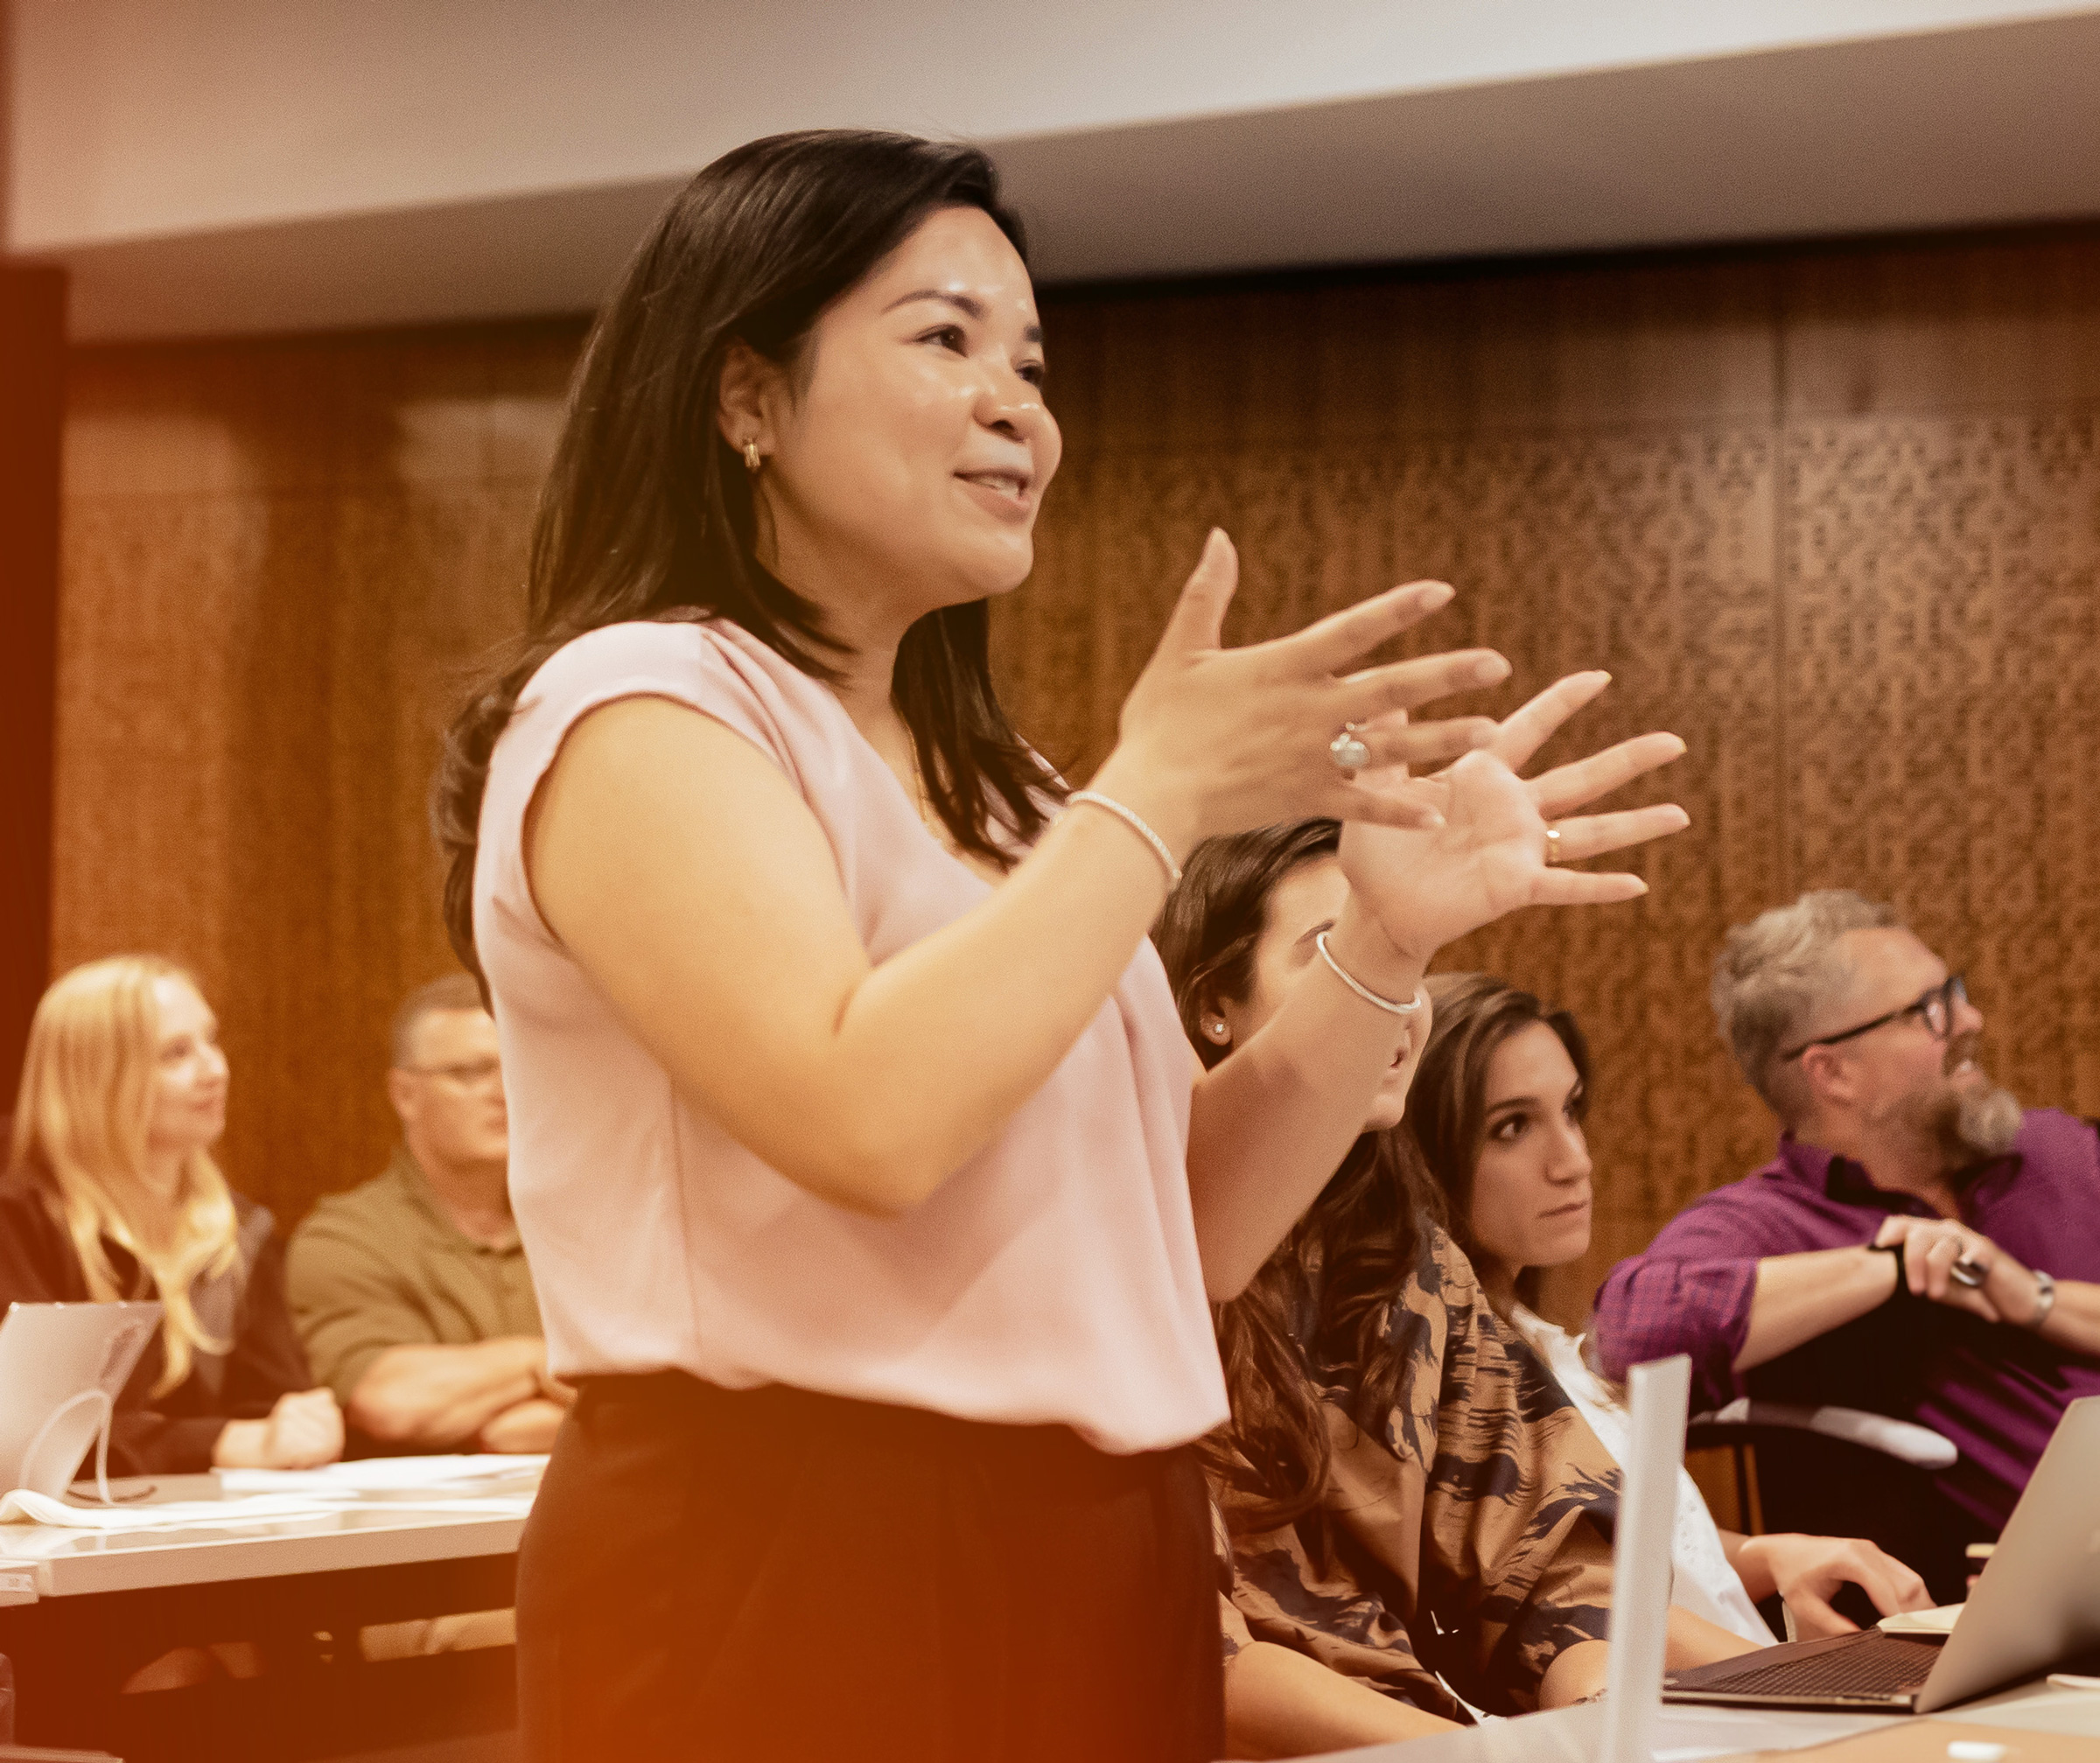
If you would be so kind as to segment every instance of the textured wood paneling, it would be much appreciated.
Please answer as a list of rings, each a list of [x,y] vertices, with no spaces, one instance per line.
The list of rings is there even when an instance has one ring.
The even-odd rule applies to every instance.
[[[1999,1071],[2029,1097],[2100,1110],[2100,892],[2088,859],[2100,756],[2100,236],[2059,234],[1169,293],[1054,296],[1046,308],[1068,465],[1045,512],[1036,578],[994,614],[1001,680],[1021,725],[1075,778],[1091,769],[1207,525],[1231,530],[1244,561],[1235,637],[1269,635],[1392,581],[1436,574],[1462,594],[1419,644],[1494,643],[1517,664],[1501,705],[1573,666],[1607,666],[1618,683],[1580,729],[1585,745],[1661,725],[1691,743],[1668,788],[1692,811],[1693,830],[1641,859],[1656,891],[1638,905],[1497,926],[1447,959],[1502,970],[1578,1011],[1598,1051],[1599,1230],[1590,1260],[1554,1284],[1562,1312],[1690,1196],[1762,1160],[1772,1129],[1717,1045],[1704,996],[1724,928],[1803,885],[1844,882],[1896,898],[1977,985]],[[61,962],[120,947],[162,947],[197,962],[226,1015],[237,1077],[228,1160],[241,1183],[288,1214],[374,1167],[389,1128],[377,1081],[385,1015],[398,992],[445,964],[422,803],[455,669],[514,618],[526,525],[577,332],[548,328],[93,353],[79,362],[69,424],[56,936]]]
[[[1617,684],[1581,731],[1586,744],[1655,725],[1676,729],[1692,747],[1668,783],[1695,825],[1641,863],[1656,892],[1634,906],[1586,914],[1529,913],[1448,953],[1447,964],[1489,967],[1578,1009],[1596,1047],[1600,1214],[1592,1254],[1550,1288],[1560,1312],[1577,1315],[1600,1274],[1693,1196],[1768,1156],[1774,1129],[1717,1044],[1704,998],[1711,961],[1726,927],[1807,885],[1850,885],[1900,900],[1925,934],[1969,969],[1992,1022],[1992,1058],[2027,1097],[2100,1111],[2100,887],[2089,874],[2100,732],[2100,500],[2093,442],[2100,388],[2100,241],[2090,231],[1254,292],[1053,304],[1050,350],[1072,480],[1052,498],[1036,581],[998,612],[1005,685],[1024,723],[1077,775],[1106,751],[1116,710],[1208,523],[1231,530],[1245,564],[1235,636],[1270,635],[1396,578],[1444,576],[1462,595],[1434,628],[1438,643],[1493,642],[1518,666],[1504,703],[1572,666],[1607,666]]]
[[[441,728],[465,668],[518,620],[527,530],[578,332],[562,327],[87,353],[76,360],[68,430],[55,956],[60,966],[122,948],[161,949],[193,963],[222,1017],[234,1078],[226,1160],[237,1183],[288,1218],[380,1166],[393,1130],[382,1088],[386,1022],[403,992],[452,964],[437,914],[438,868],[424,808]]]

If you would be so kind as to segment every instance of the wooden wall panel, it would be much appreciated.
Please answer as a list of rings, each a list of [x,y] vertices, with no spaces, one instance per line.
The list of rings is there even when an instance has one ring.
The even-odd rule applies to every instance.
[[[1050,296],[1045,308],[1068,464],[1045,511],[1035,578],[994,612],[996,659],[1017,720],[1075,779],[1096,764],[1207,525],[1228,528],[1244,563],[1235,639],[1274,633],[1397,579],[1436,574],[1461,592],[1417,646],[1493,642],[1518,667],[1494,707],[1576,666],[1607,666],[1617,684],[1580,728],[1586,745],[1662,725],[1692,745],[1669,782],[1694,829],[1642,859],[1648,899],[1588,914],[1529,913],[1449,954],[1534,985],[1582,1014],[1598,1051],[1599,1229],[1591,1258],[1553,1288],[1563,1313],[1689,1198],[1768,1155],[1773,1130],[1718,1046],[1704,997],[1724,928],[1805,885],[1846,882],[1895,897],[1977,983],[1997,1068],[2028,1097],[2100,1109],[2100,891],[2088,873],[2100,746],[2100,234],[2046,235],[1338,280],[1323,284]],[[237,1074],[228,1166],[287,1216],[375,1166],[389,1128],[378,1082],[384,1019],[398,993],[444,965],[424,797],[456,669],[514,619],[531,500],[578,332],[550,326],[90,353],[78,363],[69,423],[56,939],[63,963],[118,947],[162,947],[195,960],[225,1014]]]
[[[192,963],[221,1015],[234,1075],[226,1162],[235,1181],[288,1219],[382,1165],[393,1131],[382,1087],[386,1023],[405,990],[452,965],[437,915],[438,867],[424,808],[440,731],[466,666],[518,620],[528,521],[579,330],[569,325],[90,353],[77,359],[69,422],[60,695],[57,966],[128,948],[162,950]]]

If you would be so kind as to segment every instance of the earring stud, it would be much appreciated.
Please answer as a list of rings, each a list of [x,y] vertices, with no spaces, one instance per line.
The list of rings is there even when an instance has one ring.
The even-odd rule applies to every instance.
[[[746,440],[742,448],[742,455],[745,465],[749,472],[755,475],[761,470],[763,461],[755,438]]]

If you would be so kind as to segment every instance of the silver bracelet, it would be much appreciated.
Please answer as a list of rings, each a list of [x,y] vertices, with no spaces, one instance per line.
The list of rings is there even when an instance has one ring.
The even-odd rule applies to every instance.
[[[2030,1270],[2037,1284],[2035,1308],[2025,1326],[2032,1331],[2039,1332],[2050,1314],[2056,1298],[2056,1281],[2050,1273],[2037,1269]]]
[[[1179,885],[1182,878],[1182,871],[1167,844],[1141,816],[1124,804],[1108,796],[1091,790],[1082,790],[1067,797],[1068,806],[1089,804],[1109,811],[1138,834],[1148,845],[1168,877],[1170,888]]]
[[[1406,1002],[1394,1001],[1370,990],[1347,971],[1334,956],[1328,946],[1328,932],[1322,931],[1314,938],[1317,951],[1334,974],[1355,995],[1381,1010],[1395,1015],[1410,1015],[1419,1011],[1427,1000],[1423,990],[1418,985],[1411,999]]]

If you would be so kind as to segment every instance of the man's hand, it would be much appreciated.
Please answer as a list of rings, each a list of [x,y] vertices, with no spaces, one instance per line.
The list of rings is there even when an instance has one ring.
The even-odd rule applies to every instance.
[[[1912,1295],[1975,1314],[1991,1322],[2023,1321],[2034,1305],[2034,1276],[1982,1235],[1956,1221],[1900,1215],[1886,1219],[1874,1240],[1877,1249],[1901,1242],[1906,1278]],[[1984,1284],[1971,1287],[1954,1277],[1955,1263],[1963,1261],[1984,1270]],[[2020,1308],[2020,1293],[2026,1293],[2026,1310]]]
[[[1824,1638],[1857,1631],[1857,1626],[1835,1610],[1829,1600],[1841,1585],[1855,1584],[1862,1587],[1882,1614],[1930,1607],[1932,1600],[1921,1577],[1867,1540],[1778,1533],[1744,1539],[1736,1556],[1736,1568],[1754,1601],[1777,1593],[1793,1614],[1801,1639]]]
[[[480,1450],[500,1454],[542,1453],[550,1451],[566,1410],[562,1404],[544,1397],[535,1397],[508,1409],[488,1421],[476,1436],[475,1444]]]

